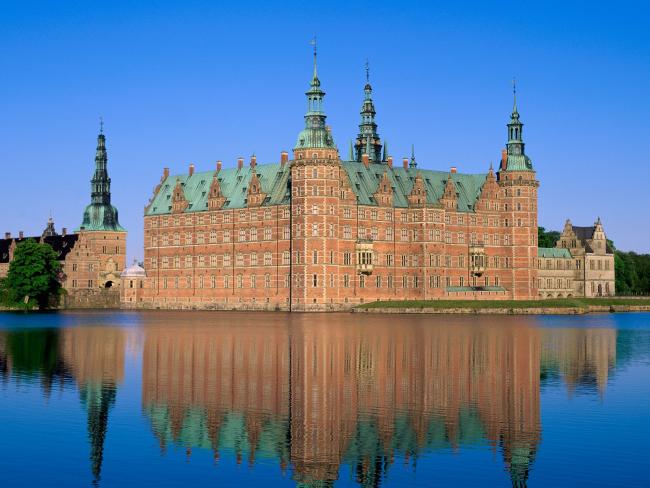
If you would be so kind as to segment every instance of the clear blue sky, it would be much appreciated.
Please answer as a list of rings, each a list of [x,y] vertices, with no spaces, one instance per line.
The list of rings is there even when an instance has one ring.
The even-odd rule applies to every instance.
[[[324,106],[342,155],[357,131],[364,79],[363,64],[369,58],[380,133],[397,159],[407,155],[413,142],[420,167],[445,170],[453,165],[466,172],[482,172],[499,159],[506,137],[505,126],[512,106],[511,78],[518,78],[518,97],[527,148],[541,181],[539,220],[543,227],[560,229],[568,216],[576,225],[589,225],[599,216],[619,248],[650,252],[649,186],[650,180],[650,28],[650,9],[645,2],[544,1],[534,2],[334,2],[234,2],[229,6],[197,0],[132,2],[2,0],[0,4],[0,231],[40,233],[51,209],[57,226],[78,227],[89,196],[99,115],[104,116],[114,203],[129,234],[129,257],[142,257],[142,212],[165,166],[180,173],[193,161],[199,170],[211,169],[219,158],[228,166],[255,153],[260,163],[278,161],[281,150],[291,150],[302,125],[311,66],[310,38],[316,33],[319,44],[319,74],[327,95]]]

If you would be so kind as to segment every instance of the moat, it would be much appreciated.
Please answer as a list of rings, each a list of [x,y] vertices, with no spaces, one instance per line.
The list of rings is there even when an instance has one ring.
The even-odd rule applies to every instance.
[[[481,316],[195,312],[66,312],[47,314],[0,313],[0,485],[5,486],[333,486],[648,486],[647,442],[650,437],[650,313],[602,314],[575,316]]]

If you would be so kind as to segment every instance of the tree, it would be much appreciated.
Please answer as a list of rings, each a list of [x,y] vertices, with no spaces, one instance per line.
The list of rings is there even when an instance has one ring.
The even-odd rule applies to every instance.
[[[27,240],[17,245],[9,269],[7,277],[3,283],[9,305],[29,309],[36,305],[41,309],[48,308],[52,303],[57,303],[61,288],[60,277],[61,267],[54,250],[47,244],[41,244],[33,240]]]
[[[560,237],[560,232],[556,231],[546,231],[544,227],[538,227],[538,247],[543,247],[550,248],[555,247],[557,241]]]

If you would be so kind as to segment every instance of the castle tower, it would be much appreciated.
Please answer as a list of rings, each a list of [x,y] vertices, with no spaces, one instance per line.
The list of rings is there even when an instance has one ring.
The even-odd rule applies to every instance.
[[[93,287],[110,288],[120,284],[120,271],[125,268],[126,245],[126,230],[119,224],[117,208],[111,204],[111,192],[110,188],[111,180],[108,175],[106,143],[102,120],[100,127],[100,132],[97,138],[97,144],[95,160],[95,170],[91,183],[91,202],[85,209],[81,226],[75,231],[79,233],[80,247],[86,247],[90,255],[99,257],[98,270],[93,264],[91,274],[88,275],[88,283],[93,283]]]
[[[377,163],[382,161],[381,153],[382,147],[379,136],[377,132],[377,125],[375,121],[376,112],[372,98],[372,88],[369,81],[369,70],[368,63],[366,63],[366,83],[364,89],[364,99],[361,111],[361,122],[359,125],[359,133],[357,136],[355,144],[355,160],[361,162],[364,154],[368,154],[370,162]]]
[[[292,232],[291,251],[292,255],[291,272],[291,310],[325,309],[328,304],[338,302],[338,287],[331,282],[338,279],[336,260],[338,249],[337,231],[338,227],[338,201],[341,166],[338,152],[329,129],[325,124],[326,116],[323,110],[324,92],[317,74],[317,55],[314,41],[314,68],[309,90],[306,92],[308,109],[305,118],[305,128],[300,132],[294,151],[294,160],[291,165],[291,206]]]
[[[509,246],[505,249],[508,266],[511,270],[508,283],[504,283],[511,292],[513,299],[535,299],[538,295],[538,287],[536,262],[537,256],[537,189],[539,185],[530,158],[525,154],[523,138],[523,124],[520,120],[517,107],[516,86],[513,81],[513,108],[508,125],[508,139],[498,175],[498,181],[503,196],[502,221]]]

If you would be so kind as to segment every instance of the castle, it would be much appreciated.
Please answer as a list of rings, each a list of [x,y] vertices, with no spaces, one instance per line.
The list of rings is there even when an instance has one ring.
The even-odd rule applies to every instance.
[[[325,94],[318,76],[315,50],[313,75],[308,89],[304,129],[299,133],[291,157],[283,151],[277,164],[258,164],[254,155],[247,166],[240,157],[236,168],[223,168],[220,160],[212,171],[198,172],[191,164],[188,173],[173,175],[166,169],[145,211],[144,226],[146,279],[134,305],[150,308],[337,310],[374,300],[455,298],[480,299],[534,299],[538,297],[537,242],[537,193],[539,184],[531,161],[524,151],[523,130],[515,99],[507,130],[507,142],[498,169],[476,174],[419,169],[414,153],[396,165],[377,129],[371,84],[366,80],[358,134],[346,161],[341,156],[328,126],[323,105]]]
[[[50,245],[54,250],[61,265],[60,279],[62,286],[67,292],[64,296],[65,306],[80,307],[118,307],[120,302],[119,288],[121,281],[120,273],[125,269],[127,231],[119,224],[118,211],[111,203],[111,181],[108,175],[105,136],[102,128],[98,136],[95,160],[95,171],[91,181],[91,201],[84,211],[81,225],[71,234],[64,228],[58,234],[51,216],[46,227],[40,236],[25,236],[22,231],[14,238],[8,231],[0,242],[0,277],[6,276],[17,245],[26,240],[32,240]]]

